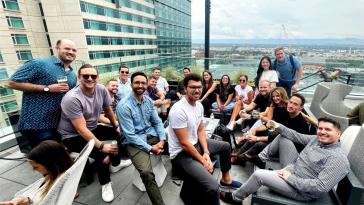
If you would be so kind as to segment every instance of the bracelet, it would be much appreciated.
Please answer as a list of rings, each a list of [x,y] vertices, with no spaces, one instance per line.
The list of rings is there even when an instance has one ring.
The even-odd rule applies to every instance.
[[[99,148],[99,150],[101,153],[104,145],[104,144],[105,143],[102,143]]]
[[[210,155],[210,152],[207,150],[203,152],[205,153],[203,154],[208,153],[206,154]]]

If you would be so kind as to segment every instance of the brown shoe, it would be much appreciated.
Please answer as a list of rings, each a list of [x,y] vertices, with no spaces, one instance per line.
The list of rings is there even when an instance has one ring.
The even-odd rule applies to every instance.
[[[235,157],[239,156],[239,155],[244,153],[244,151],[243,150],[239,150],[238,152],[231,153],[232,158],[233,157]]]
[[[77,191],[74,197],[74,199],[78,198],[79,197],[79,193]]]
[[[231,157],[231,164],[238,164],[238,157],[234,156],[236,157]]]

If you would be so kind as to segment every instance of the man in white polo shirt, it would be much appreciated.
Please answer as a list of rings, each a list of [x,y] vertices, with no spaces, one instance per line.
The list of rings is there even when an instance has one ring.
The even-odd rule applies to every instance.
[[[162,77],[161,76],[161,69],[157,67],[156,67],[153,72],[153,73],[157,78],[157,83],[156,88],[157,86],[158,90],[162,92],[165,97],[165,99],[170,99],[176,94],[173,91],[169,92],[169,85],[166,79]]]
[[[169,126],[168,130],[170,158],[172,163],[173,169],[179,172],[183,175],[195,180],[204,187],[204,196],[202,196],[207,204],[220,204],[219,195],[219,185],[216,180],[212,175],[213,167],[210,159],[210,155],[220,155],[220,159],[222,178],[220,182],[220,187],[229,188],[237,189],[243,185],[239,182],[231,180],[229,173],[231,166],[230,156],[231,150],[229,143],[207,139],[203,124],[203,107],[199,101],[202,90],[202,77],[196,74],[188,74],[184,80],[184,89],[186,93],[185,99],[183,98],[173,106],[170,112]]]

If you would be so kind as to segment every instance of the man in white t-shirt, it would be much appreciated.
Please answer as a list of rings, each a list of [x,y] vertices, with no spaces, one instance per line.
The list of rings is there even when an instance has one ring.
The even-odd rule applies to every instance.
[[[190,74],[184,78],[184,89],[186,93],[185,99],[183,98],[173,106],[170,112],[169,126],[168,130],[170,158],[172,163],[173,169],[188,177],[197,181],[205,188],[203,197],[207,204],[220,204],[219,198],[219,185],[212,174],[213,168],[209,155],[220,155],[220,159],[222,178],[220,182],[220,186],[223,187],[236,189],[243,185],[239,182],[231,180],[229,173],[231,166],[231,159],[230,161],[231,149],[229,143],[207,139],[203,124],[203,105],[198,101],[202,92],[202,77],[196,74]]]
[[[175,94],[175,92],[169,92],[169,85],[166,79],[162,77],[161,76],[161,69],[157,67],[157,68],[154,69],[153,73],[157,78],[157,83],[156,88],[157,86],[158,90],[162,92],[165,97],[165,99],[171,99]]]

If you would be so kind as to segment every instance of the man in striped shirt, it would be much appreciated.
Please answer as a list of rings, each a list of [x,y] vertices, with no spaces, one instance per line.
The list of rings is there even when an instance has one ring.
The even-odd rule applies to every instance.
[[[264,151],[271,156],[279,153],[280,157],[280,164],[283,169],[276,171],[265,170],[261,169],[253,173],[246,183],[233,193],[220,192],[220,198],[227,203],[239,203],[251,194],[257,191],[261,186],[265,186],[287,197],[300,201],[308,201],[319,198],[322,194],[328,192],[350,172],[350,166],[347,158],[339,140],[341,134],[340,129],[340,124],[333,119],[324,117],[318,120],[318,125],[317,136],[301,134],[282,125],[274,122],[276,130],[280,134],[258,157],[263,161],[268,160],[263,156],[261,156]],[[299,155],[293,143],[299,143],[306,146]]]

